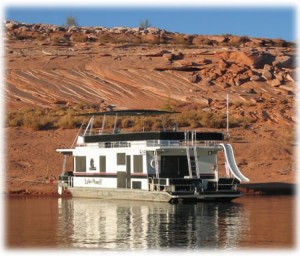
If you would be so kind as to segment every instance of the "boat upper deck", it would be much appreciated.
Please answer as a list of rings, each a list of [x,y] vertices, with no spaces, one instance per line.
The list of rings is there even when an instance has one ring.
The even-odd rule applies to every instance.
[[[224,141],[224,134],[219,132],[209,132],[183,131],[177,131],[178,126],[177,126],[176,118],[174,118],[175,122],[170,130],[165,127],[165,116],[169,117],[180,112],[155,110],[114,110],[116,111],[111,111],[91,113],[82,114],[79,116],[88,116],[90,119],[83,133],[79,135],[77,143],[80,145],[92,143],[119,143],[123,145],[127,143],[139,141],[144,141],[148,142],[153,141],[157,142],[161,141],[173,143],[186,142],[191,142]],[[126,116],[162,116],[162,129],[159,131],[144,131],[144,125],[141,132],[129,132],[121,133],[119,128],[117,126],[117,118]],[[114,126],[111,133],[104,132],[106,116],[115,116]],[[94,118],[101,115],[102,119],[102,125],[101,129],[94,129]]]
[[[224,134],[217,132],[194,132],[194,136],[192,131],[187,131],[183,132],[179,131],[159,131],[157,132],[141,132],[109,134],[87,134],[82,136],[85,144],[86,143],[108,142],[112,142],[125,141],[125,142],[132,141],[141,141],[156,140],[179,141],[190,141],[192,137],[194,141],[224,141]]]

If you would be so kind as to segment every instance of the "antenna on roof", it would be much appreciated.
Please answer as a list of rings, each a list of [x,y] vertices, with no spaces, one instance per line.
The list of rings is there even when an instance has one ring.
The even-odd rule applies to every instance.
[[[226,113],[227,117],[227,121],[226,132],[227,139],[228,138],[230,137],[229,130],[229,95],[227,92],[226,103],[227,115]]]

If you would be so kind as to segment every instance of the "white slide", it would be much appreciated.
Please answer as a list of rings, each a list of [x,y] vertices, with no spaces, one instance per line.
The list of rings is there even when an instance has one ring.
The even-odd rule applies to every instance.
[[[230,144],[223,144],[223,143],[219,145],[222,146],[224,150],[224,154],[226,159],[226,161],[233,176],[241,182],[249,182],[250,180],[241,173],[236,163],[232,147]]]

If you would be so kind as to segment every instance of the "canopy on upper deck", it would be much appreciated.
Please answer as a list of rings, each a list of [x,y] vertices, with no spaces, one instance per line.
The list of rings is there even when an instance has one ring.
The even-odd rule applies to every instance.
[[[182,141],[186,139],[190,140],[192,137],[192,132],[186,131],[188,132],[166,131],[159,131],[157,132],[139,132],[131,133],[111,134],[83,135],[84,143],[108,142],[125,141],[133,141],[156,140],[167,140],[171,141],[175,140]],[[197,132],[194,139],[200,141],[223,141],[224,137],[223,133],[215,132]]]
[[[112,116],[148,116],[159,115],[176,114],[181,112],[171,111],[153,110],[140,110],[134,109],[136,110],[117,110],[101,112],[88,113],[82,114],[77,115],[80,116],[105,116],[103,115]]]

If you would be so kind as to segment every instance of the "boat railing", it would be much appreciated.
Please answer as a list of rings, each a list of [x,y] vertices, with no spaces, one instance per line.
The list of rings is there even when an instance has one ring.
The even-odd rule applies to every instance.
[[[152,191],[161,191],[166,190],[166,188],[169,184],[169,179],[167,178],[156,178],[148,177],[149,190]]]
[[[69,187],[73,187],[73,176],[69,176],[68,179],[68,185]]]
[[[63,187],[73,187],[73,176],[72,176],[69,174],[67,174],[72,172],[64,172],[66,173],[60,176],[59,177],[59,184]]]
[[[214,146],[220,143],[220,141],[216,141],[204,140],[199,140],[197,141],[192,141],[194,142],[188,141],[182,141],[180,144],[184,146],[192,146],[190,147],[195,146]]]
[[[186,146],[190,147],[197,146],[214,146],[220,143],[220,140],[215,140],[217,139],[212,137],[209,139],[204,136],[199,135],[196,130],[190,131],[185,129],[184,133],[184,137],[179,135],[176,139],[163,138],[165,139],[155,139],[151,138],[147,139],[147,136],[138,136],[139,140],[136,139],[135,135],[131,136],[130,133],[126,133],[122,136],[117,135],[112,137],[114,137],[112,141],[111,141],[106,138],[110,138],[112,134],[102,134],[98,136],[102,136],[105,135],[104,139],[102,137],[92,136],[95,134],[91,133],[85,135],[85,134],[78,136],[77,142],[77,146],[86,146],[87,142],[85,142],[85,138],[90,136],[95,137],[94,144],[91,140],[88,143],[93,144],[98,147],[103,148],[110,148],[129,147],[139,145],[151,147],[167,147]],[[119,140],[120,139],[124,139],[127,138],[126,140]],[[108,140],[104,142],[103,140]]]
[[[161,147],[159,146],[167,147],[171,147],[182,146],[187,147],[202,146],[206,146],[208,147],[217,145],[221,142],[219,141],[195,141],[193,142],[181,141],[163,140],[165,141],[157,140],[147,140],[145,144],[145,146],[150,147]],[[101,142],[96,145],[100,148],[127,148],[132,146],[132,142],[128,141],[117,141],[113,142]],[[77,146],[82,147],[88,145],[85,143],[77,143]]]
[[[99,147],[106,148],[116,148],[127,147],[131,147],[131,143],[126,141],[119,141],[115,142],[109,142],[99,143]]]
[[[183,191],[181,190],[188,191],[193,191],[195,187],[195,185],[200,186],[197,184],[201,184],[201,180],[200,179],[196,179],[176,178],[158,178],[148,177],[149,190],[152,191],[163,191],[170,192]]]
[[[145,146],[150,147],[161,147],[159,146],[167,147],[186,146],[214,146],[220,143],[221,142],[215,141],[199,141],[192,143],[188,143],[184,141],[180,141],[164,140],[165,141],[157,140],[147,140],[145,144]],[[118,141],[116,142],[112,142],[98,143],[99,148],[112,148],[131,147],[132,143],[128,141]]]
[[[147,146],[151,147],[160,146],[165,146],[169,147],[176,146],[180,145],[180,141],[166,140],[147,140]]]

